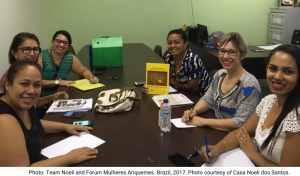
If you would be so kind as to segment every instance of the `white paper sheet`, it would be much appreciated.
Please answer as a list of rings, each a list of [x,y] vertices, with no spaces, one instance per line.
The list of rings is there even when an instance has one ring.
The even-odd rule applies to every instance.
[[[181,118],[174,118],[176,119],[171,119],[171,121],[175,127],[180,128],[188,128],[197,127],[192,125],[187,125],[181,121]]]
[[[267,50],[272,50],[277,47],[281,45],[282,44],[277,44],[277,45],[263,46],[257,46],[260,48]]]
[[[91,109],[92,109],[93,99],[91,98],[89,99],[84,99],[86,100],[86,104],[85,104],[79,109],[77,109],[73,110],[75,109],[69,110],[71,109],[67,110],[54,110],[53,107],[53,102],[52,104],[49,109],[48,109],[46,113],[62,112],[72,111],[74,112],[83,111],[87,111]]]
[[[169,93],[173,93],[178,91],[171,86],[169,86]]]
[[[51,158],[63,155],[68,153],[74,149],[85,147],[95,148],[100,145],[104,143],[105,143],[105,141],[93,135],[89,134],[85,132],[81,132],[81,136],[79,137],[74,135],[67,138],[54,144],[43,149],[42,148],[41,154],[49,158]]]
[[[225,153],[223,153],[217,157],[212,159],[211,163],[210,164],[206,163],[203,164],[202,167],[255,167],[255,166],[252,162],[240,148],[236,148]]]

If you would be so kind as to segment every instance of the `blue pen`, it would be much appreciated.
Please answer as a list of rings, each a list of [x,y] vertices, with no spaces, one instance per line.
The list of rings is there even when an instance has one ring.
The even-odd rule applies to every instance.
[[[209,152],[207,139],[207,135],[205,133],[204,135],[206,148],[206,153],[208,157],[209,160],[208,164],[210,161]]]

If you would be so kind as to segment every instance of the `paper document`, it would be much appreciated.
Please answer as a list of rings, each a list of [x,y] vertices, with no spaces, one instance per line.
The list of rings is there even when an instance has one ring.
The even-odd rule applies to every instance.
[[[183,94],[179,93],[180,94],[176,94],[160,95],[156,95],[152,97],[152,99],[159,108],[162,101],[163,103],[163,99],[166,98],[167,98],[169,103],[172,106],[170,107],[181,106],[195,104],[192,101]]]
[[[49,158],[51,158],[59,156],[64,155],[75,149],[85,147],[95,148],[100,145],[104,143],[105,143],[105,141],[93,135],[89,134],[85,132],[82,132],[80,137],[74,135],[67,138],[54,144],[43,149],[42,148],[41,154]]]
[[[255,167],[255,166],[252,162],[240,148],[236,148],[225,153],[223,153],[217,157],[212,159],[213,160],[209,163],[211,164],[205,163],[201,166],[203,167]]]
[[[98,83],[93,84],[91,83],[90,82],[88,79],[83,79],[75,81],[75,84],[72,84],[72,86],[83,91],[94,89],[105,86],[104,84]]]
[[[260,48],[267,50],[272,50],[281,45],[282,44],[277,44],[277,45],[263,46],[257,46]]]
[[[171,86],[169,86],[169,93],[173,93],[178,91]]]
[[[50,107],[47,111],[46,113],[62,112],[71,111],[87,111],[91,109],[92,109],[93,99],[91,98],[89,99],[82,99],[86,102],[82,105],[84,106],[79,107],[76,109],[56,109],[54,108],[58,101],[54,101]]]
[[[187,125],[181,121],[181,118],[174,118],[176,119],[171,119],[171,121],[175,127],[180,128],[190,128],[195,127],[197,126],[191,125]]]

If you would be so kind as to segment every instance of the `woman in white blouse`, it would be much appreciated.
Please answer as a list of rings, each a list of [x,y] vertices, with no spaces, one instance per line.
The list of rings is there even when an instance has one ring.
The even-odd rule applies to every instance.
[[[235,148],[240,147],[247,156],[258,166],[300,166],[300,152],[299,148],[300,144],[300,79],[299,75],[300,65],[300,48],[295,45],[286,44],[276,48],[270,53],[267,68],[267,82],[269,87],[273,94],[266,96],[257,107],[256,111],[242,127],[228,134],[225,138],[215,145],[209,145],[209,157],[212,158],[222,153]],[[205,146],[202,146],[202,158],[204,162],[209,162]]]

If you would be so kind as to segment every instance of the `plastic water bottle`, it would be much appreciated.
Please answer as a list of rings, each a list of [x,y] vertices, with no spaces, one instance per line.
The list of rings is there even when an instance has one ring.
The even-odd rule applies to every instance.
[[[163,106],[163,102],[161,102],[160,109],[158,115],[158,126],[161,127],[161,110]]]
[[[171,107],[168,103],[168,99],[163,99],[163,106],[160,111],[161,115],[161,124],[160,129],[164,132],[169,132],[171,129]]]

